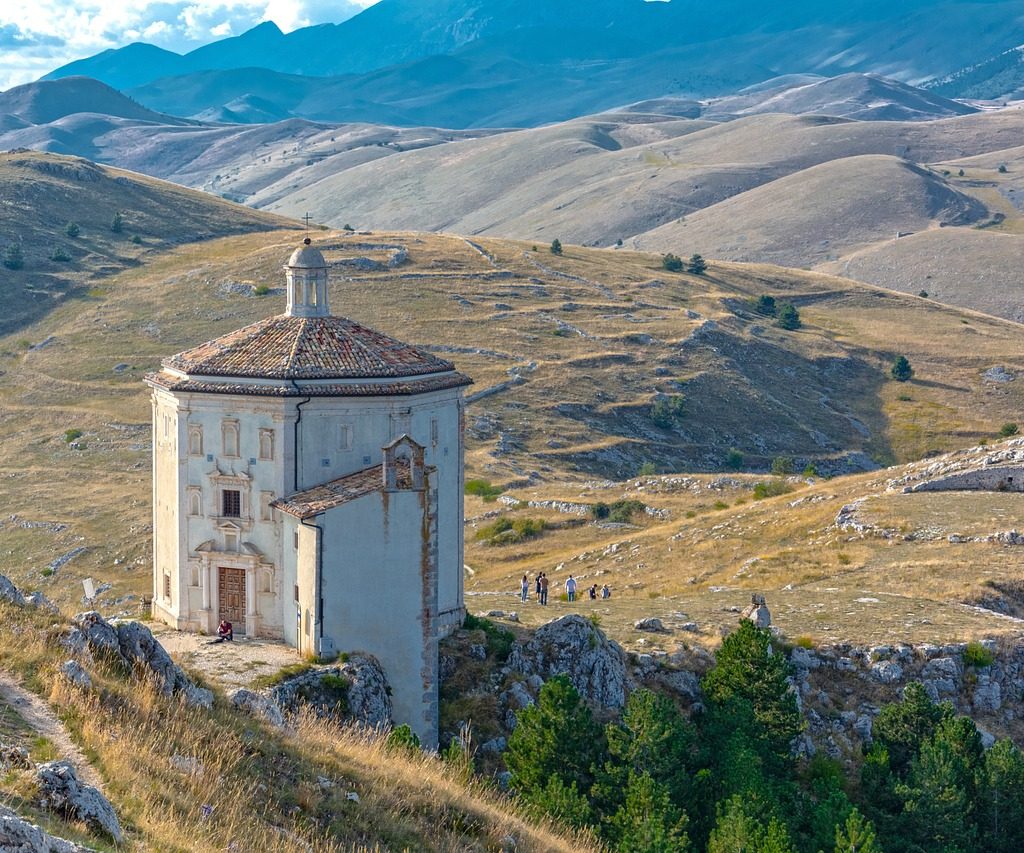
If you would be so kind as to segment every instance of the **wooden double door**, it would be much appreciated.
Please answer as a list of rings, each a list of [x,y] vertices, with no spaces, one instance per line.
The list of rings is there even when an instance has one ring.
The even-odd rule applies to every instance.
[[[226,620],[232,623],[234,634],[245,634],[246,594],[246,574],[245,569],[221,566],[218,570],[218,609],[219,621]]]

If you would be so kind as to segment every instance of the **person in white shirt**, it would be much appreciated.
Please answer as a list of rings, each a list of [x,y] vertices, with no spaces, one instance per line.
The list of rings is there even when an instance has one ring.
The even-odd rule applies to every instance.
[[[570,574],[567,580],[565,586],[569,602],[574,602],[577,589],[577,582]]]

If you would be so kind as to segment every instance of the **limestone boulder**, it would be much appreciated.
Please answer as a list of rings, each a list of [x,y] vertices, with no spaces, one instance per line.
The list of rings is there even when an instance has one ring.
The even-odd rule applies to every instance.
[[[665,632],[665,627],[661,619],[654,617],[647,617],[634,623],[634,629],[638,631],[653,632]]]
[[[116,814],[110,803],[98,789],[80,781],[72,765],[66,761],[54,761],[39,765],[36,769],[36,778],[39,788],[38,799],[41,807],[64,816],[69,819],[83,822],[93,830],[104,833],[119,845],[123,839],[122,831]]]
[[[974,689],[972,700],[972,705],[975,711],[982,713],[998,711],[1002,704],[1000,683],[987,675],[981,674]]]
[[[278,728],[283,727],[285,723],[283,713],[279,705],[272,699],[265,695],[243,688],[239,688],[230,695],[230,701],[234,707],[250,715],[264,720],[271,725]]]
[[[173,660],[145,624],[133,621],[119,622],[114,626],[120,655],[127,664],[152,676],[164,695],[180,694],[189,706],[211,708],[213,704],[212,692],[195,684]]]
[[[653,679],[663,687],[691,702],[696,702],[701,700],[703,696],[698,675],[694,672],[683,670],[674,670],[667,669],[656,672]]]
[[[624,652],[618,644],[609,640],[590,620],[572,613],[541,626],[527,643],[514,645],[508,661],[509,669],[529,676],[535,675],[545,679],[564,674],[587,701],[603,707],[615,709],[623,707],[626,697],[626,669]]]
[[[89,849],[69,841],[51,835],[8,809],[0,806],[0,850],[10,853],[90,853]]]
[[[316,668],[285,680],[271,689],[270,698],[285,712],[293,712],[305,706],[319,716],[354,722],[374,730],[386,729],[392,724],[392,706],[387,678],[379,662],[370,655],[356,654],[343,664]]]
[[[88,691],[92,688],[92,680],[88,673],[77,660],[71,659],[62,664],[60,668],[61,673],[66,680],[74,686],[80,689]]]
[[[874,663],[870,668],[870,673],[873,678],[883,684],[891,684],[901,680],[903,677],[903,667],[895,661],[889,660],[883,660]]]
[[[50,613],[56,615],[61,611],[40,591],[35,591],[25,596],[25,601],[27,605]]]
[[[20,607],[24,607],[26,603],[24,596],[16,586],[6,576],[0,575],[0,599]]]
[[[113,627],[97,611],[88,611],[76,615],[73,621],[84,636],[90,651],[97,654],[120,658],[120,646],[117,633]]]

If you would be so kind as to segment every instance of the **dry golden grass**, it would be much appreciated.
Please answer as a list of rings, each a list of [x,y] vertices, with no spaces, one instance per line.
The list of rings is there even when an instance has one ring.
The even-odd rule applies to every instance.
[[[129,680],[115,666],[90,666],[97,689],[87,695],[68,686],[55,671],[63,656],[45,642],[53,618],[3,605],[0,609],[0,667],[25,675],[29,686],[47,696],[78,742],[100,770],[133,849],[171,851],[214,849],[283,851],[402,850],[464,851],[500,849],[504,837],[515,836],[520,850],[563,851],[592,849],[586,839],[569,837],[519,815],[508,801],[481,783],[463,784],[458,771],[434,756],[388,750],[380,739],[308,718],[283,734],[234,711],[220,698],[212,711],[185,708],[178,700],[167,700],[148,683]],[[19,778],[0,779],[0,788],[14,805],[28,810],[31,792]],[[174,755],[197,761],[193,773],[173,766]],[[81,835],[81,829],[50,822],[52,832]]]
[[[329,260],[364,254],[383,260],[389,253],[351,245],[401,244],[410,258],[398,269],[337,274],[332,287],[333,310],[411,342],[456,348],[447,356],[477,380],[475,391],[504,382],[516,368],[524,382],[471,405],[467,411],[469,476],[483,476],[525,497],[613,500],[636,487],[621,482],[599,489],[585,483],[627,479],[649,460],[663,471],[715,471],[732,445],[742,449],[747,465],[764,470],[776,454],[814,460],[824,471],[843,453],[858,452],[882,462],[902,462],[990,437],[1024,407],[1024,382],[987,383],[981,374],[996,363],[1024,371],[1016,324],[827,276],[766,266],[714,263],[704,277],[664,272],[658,256],[566,246],[561,258],[534,244],[491,239],[478,240],[489,258],[455,235],[319,234]],[[178,247],[104,281],[100,292],[60,305],[42,320],[0,340],[0,493],[8,519],[0,527],[0,571],[28,588],[39,587],[68,610],[80,608],[81,577],[114,584],[99,602],[107,611],[137,611],[133,598],[151,591],[149,401],[141,376],[165,356],[283,309],[283,295],[248,298],[223,290],[226,283],[281,286],[280,266],[299,237],[294,231],[239,236]],[[810,612],[798,631],[831,636],[904,631],[911,616],[868,614],[860,589],[911,595],[943,615],[914,634],[985,631],[983,618],[942,598],[978,587],[968,563],[1012,574],[1017,564],[996,547],[848,542],[826,530],[842,502],[879,487],[877,474],[817,485],[806,494],[836,495],[821,503],[788,508],[789,497],[735,507],[754,481],[725,493],[649,496],[672,511],[672,520],[624,534],[591,527],[557,531],[506,550],[469,544],[473,591],[511,590],[522,571],[550,570],[563,561],[596,580],[604,570],[617,589],[616,602],[634,601],[611,624],[654,606],[681,610],[709,627],[735,619],[720,608],[745,604],[746,590],[764,589]],[[787,333],[748,308],[762,292],[798,304],[805,326]],[[684,395],[687,413],[673,432],[654,428],[648,410],[656,392]],[[912,383],[894,383],[886,375],[896,353],[906,354],[917,372]],[[599,556],[603,547],[628,538],[640,551],[635,561]],[[48,562],[78,546],[88,549],[49,578],[44,574]],[[18,341],[53,335],[53,343],[28,353]],[[83,430],[78,451],[64,442],[64,431]],[[22,528],[20,522],[60,522],[66,529]],[[469,501],[469,516],[495,508]],[[599,553],[575,565],[566,561],[593,549]],[[851,592],[832,593],[836,575]],[[582,331],[556,334],[560,321]],[[635,600],[621,595],[632,583]],[[739,592],[708,592],[723,585]]]

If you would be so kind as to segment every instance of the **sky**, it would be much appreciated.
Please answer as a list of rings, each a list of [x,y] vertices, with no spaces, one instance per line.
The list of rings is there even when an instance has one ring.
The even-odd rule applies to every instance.
[[[378,0],[185,0],[31,0],[24,3],[0,1],[0,90],[31,81],[68,62],[137,41],[144,41],[182,54],[209,42],[241,33],[264,21],[272,20],[285,32],[313,24],[342,22]]]

